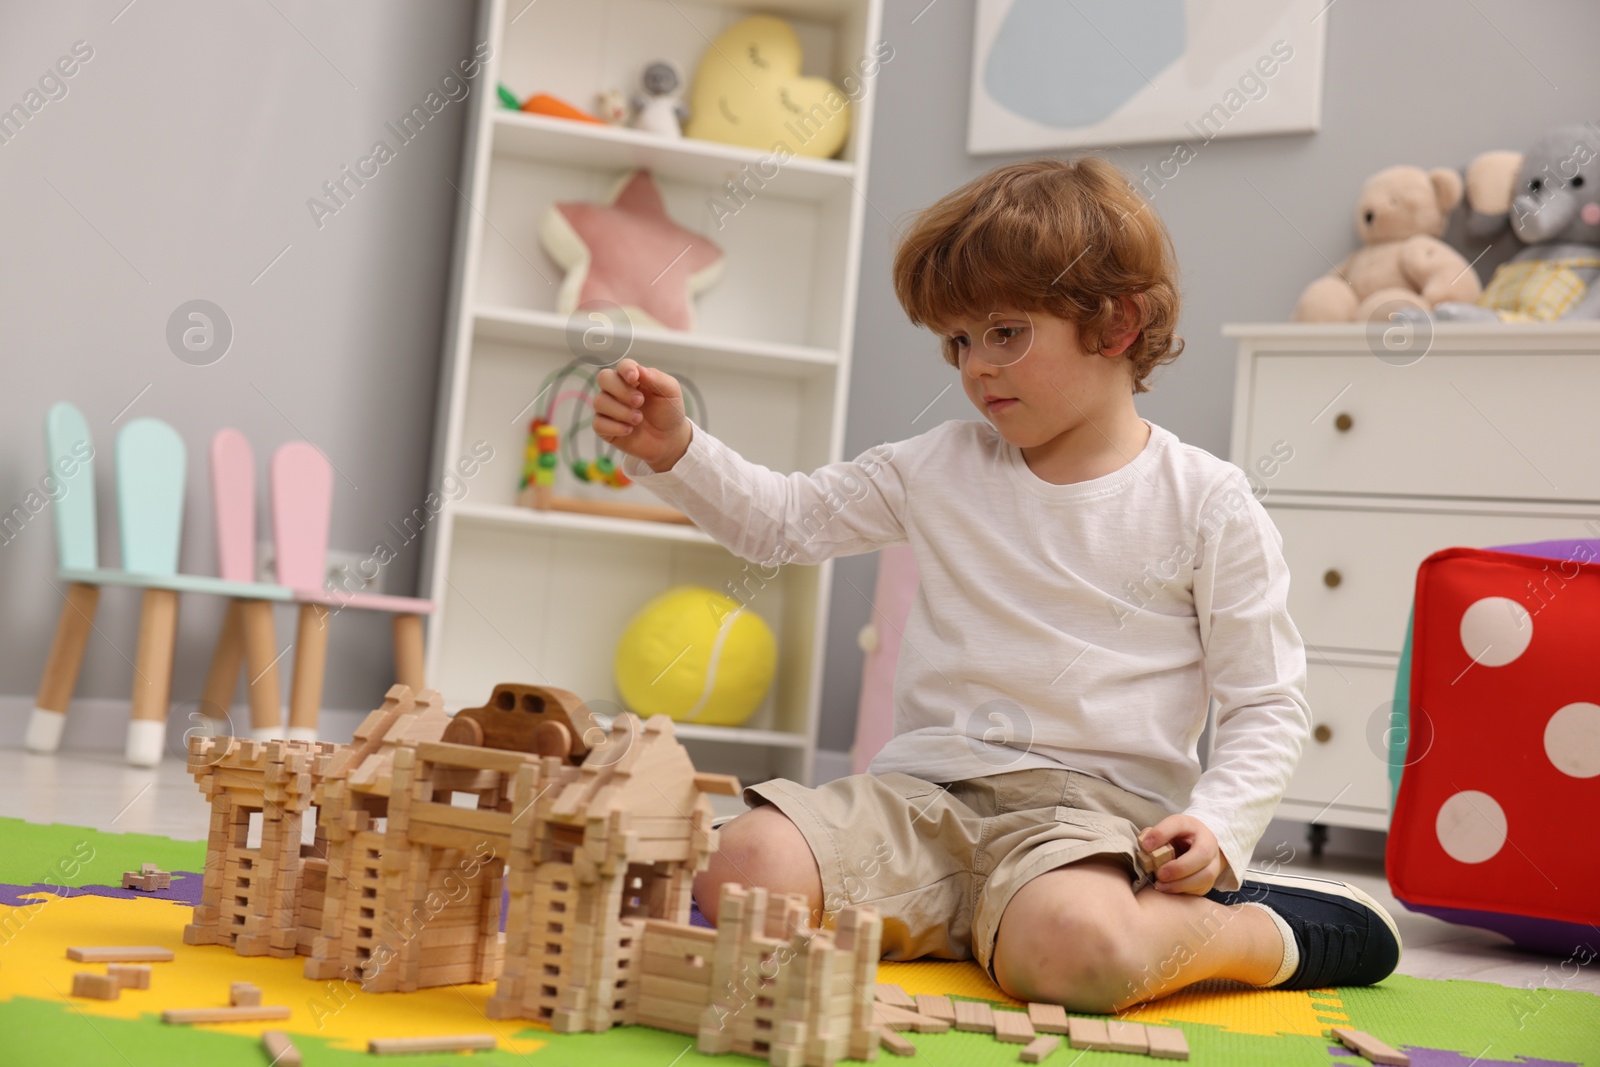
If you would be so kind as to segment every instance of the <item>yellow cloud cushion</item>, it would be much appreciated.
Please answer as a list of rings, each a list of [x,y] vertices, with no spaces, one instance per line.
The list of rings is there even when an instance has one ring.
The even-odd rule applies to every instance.
[[[686,136],[766,150],[785,148],[791,155],[831,158],[844,146],[850,129],[850,101],[827,79],[801,76],[802,49],[794,29],[782,18],[762,15],[744,19],[724,31],[706,51],[697,70],[690,104],[692,113],[685,129]]]

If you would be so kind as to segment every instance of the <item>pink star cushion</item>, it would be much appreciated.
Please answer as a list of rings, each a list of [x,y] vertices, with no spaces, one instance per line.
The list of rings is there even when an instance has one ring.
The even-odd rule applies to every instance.
[[[712,241],[676,224],[667,216],[659,190],[648,171],[634,171],[621,181],[608,203],[558,202],[548,210],[538,231],[547,253],[568,272],[558,296],[558,312],[568,314],[592,301],[607,301],[623,308],[640,323],[687,331],[694,328],[692,297],[721,278],[724,254]]]

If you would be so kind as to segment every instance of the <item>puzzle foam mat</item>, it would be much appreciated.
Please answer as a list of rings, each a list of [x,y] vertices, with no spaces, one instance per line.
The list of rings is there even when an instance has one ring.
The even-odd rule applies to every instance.
[[[291,1032],[309,1067],[376,1063],[363,1050],[368,1037],[477,1032],[498,1034],[499,1051],[469,1054],[475,1065],[666,1067],[733,1066],[762,1062],[739,1056],[701,1056],[690,1037],[641,1027],[618,1028],[606,1034],[559,1035],[531,1023],[483,1017],[491,985],[463,985],[403,994],[366,994],[353,984],[306,980],[302,960],[237,957],[229,948],[184,946],[181,933],[199,890],[202,844],[0,819],[0,1067],[60,1064],[159,1067],[196,1063],[267,1067],[258,1034],[272,1027]],[[1520,989],[1472,981],[1431,981],[1396,975],[1375,987],[1286,993],[1205,984],[1129,1013],[1130,1020],[1182,1027],[1192,1050],[1190,1063],[1250,1067],[1360,1067],[1366,1063],[1320,1036],[1332,1024],[1354,1025],[1410,1053],[1414,1067],[1551,1067],[1562,1064],[1600,1064],[1600,996],[1558,988]],[[115,1002],[67,997],[74,971],[101,968],[67,960],[68,945],[158,945],[174,949],[176,961],[154,965],[150,990],[125,990]],[[883,963],[879,978],[907,989],[1012,1004],[974,965],[961,963]],[[222,1005],[233,980],[260,985],[264,1003],[288,1005],[294,1014],[284,1022],[171,1027],[158,1021],[163,1008]],[[938,1067],[1016,1064],[1018,1048],[979,1034],[912,1035],[921,1060]],[[171,890],[149,894],[120,890],[121,874],[147,861],[174,873]],[[1064,1048],[1046,1060],[1061,1067],[1110,1067],[1157,1061],[1109,1052],[1082,1053]],[[470,1062],[462,1056],[398,1057],[397,1064]],[[1559,960],[1551,959],[1551,984],[1560,985]],[[878,1062],[899,1062],[882,1051]]]

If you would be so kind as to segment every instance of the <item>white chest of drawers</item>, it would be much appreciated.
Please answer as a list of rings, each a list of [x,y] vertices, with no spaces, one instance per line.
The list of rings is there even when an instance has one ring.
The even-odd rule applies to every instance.
[[[1245,470],[1282,535],[1291,575],[1289,613],[1306,641],[1314,735],[1278,811],[1280,817],[1326,825],[1387,829],[1389,810],[1387,737],[1395,678],[1418,564],[1434,551],[1455,545],[1481,546],[1600,536],[1600,324],[1435,324],[1419,334],[1351,325],[1230,325],[1222,332],[1239,343],[1230,459]]]

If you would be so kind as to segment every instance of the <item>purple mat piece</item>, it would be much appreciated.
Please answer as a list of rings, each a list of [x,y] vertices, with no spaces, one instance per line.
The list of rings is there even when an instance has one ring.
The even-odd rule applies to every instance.
[[[92,885],[79,887],[66,887],[37,883],[28,886],[0,883],[0,905],[24,907],[44,901],[21,899],[28,894],[48,894],[60,897],[89,895],[123,899],[156,899],[191,907],[199,905],[203,886],[203,875],[195,872],[173,872],[170,889],[163,891],[147,892],[121,888],[117,886]]]
[[[1538,1058],[1532,1059],[1518,1058],[1512,1061],[1480,1059],[1458,1052],[1405,1045],[1398,1048],[1409,1055],[1412,1067],[1581,1067],[1581,1065],[1570,1061],[1552,1061]]]
[[[1402,904],[1409,910],[1434,917],[1451,923],[1476,927],[1502,935],[1522,949],[1564,957],[1576,952],[1579,947],[1593,947],[1596,943],[1595,928],[1586,924],[1564,922],[1559,920],[1473,909],[1463,909],[1415,904],[1401,900]]]

